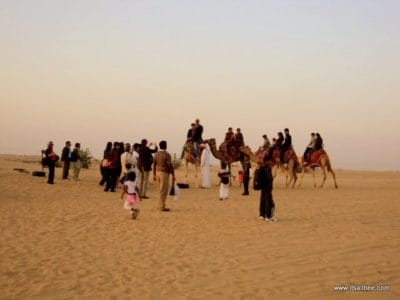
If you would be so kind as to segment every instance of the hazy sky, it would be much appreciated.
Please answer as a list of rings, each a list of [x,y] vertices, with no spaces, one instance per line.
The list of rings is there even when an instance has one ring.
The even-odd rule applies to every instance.
[[[78,141],[99,157],[107,140],[138,141],[145,136],[151,141],[168,140],[170,152],[179,152],[190,124],[197,117],[205,127],[204,137],[215,137],[220,143],[228,126],[241,127],[247,144],[254,148],[262,143],[261,135],[265,133],[271,137],[288,126],[291,130],[295,149],[299,155],[303,152],[312,131],[320,132],[335,168],[355,169],[400,170],[400,56],[400,1],[305,1],[107,1],[35,1],[1,0],[0,9],[0,153],[39,154],[49,140],[53,140],[59,153],[66,140]]]

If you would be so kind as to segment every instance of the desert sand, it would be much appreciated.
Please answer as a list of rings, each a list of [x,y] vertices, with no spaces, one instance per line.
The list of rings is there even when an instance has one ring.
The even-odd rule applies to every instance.
[[[334,189],[330,176],[323,189],[313,188],[311,175],[306,176],[302,187],[293,190],[284,188],[284,176],[279,172],[273,190],[278,221],[269,223],[258,219],[259,192],[251,190],[250,197],[241,196],[242,190],[235,181],[227,201],[219,201],[218,196],[216,169],[213,170],[214,188],[198,189],[192,172],[189,181],[191,189],[181,190],[181,199],[169,198],[167,203],[172,212],[158,212],[156,185],[151,183],[148,200],[140,202],[141,214],[137,220],[132,220],[128,211],[124,210],[120,193],[105,193],[98,184],[99,176],[98,165],[82,171],[80,181],[61,181],[61,169],[56,169],[56,185],[47,185],[46,179],[14,171],[13,168],[22,168],[30,172],[41,169],[35,157],[2,155],[0,161],[0,299],[7,299],[350,299],[400,299],[400,172],[347,171],[337,170],[338,189]],[[334,287],[340,285],[390,285],[389,291],[334,291]],[[183,170],[177,170],[178,181],[184,182]]]

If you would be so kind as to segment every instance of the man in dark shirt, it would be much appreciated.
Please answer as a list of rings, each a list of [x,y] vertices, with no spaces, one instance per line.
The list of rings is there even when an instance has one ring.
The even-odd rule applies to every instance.
[[[287,128],[284,129],[285,138],[281,148],[281,163],[285,163],[284,159],[284,155],[286,151],[292,148],[292,138],[289,132],[289,129]]]
[[[148,199],[147,193],[149,178],[150,171],[152,170],[153,158],[152,154],[157,152],[159,147],[155,146],[153,150],[147,146],[148,141],[146,139],[142,139],[140,148],[139,149],[138,168],[139,172],[138,181],[138,185],[141,196],[141,199]],[[150,143],[150,147],[154,144]]]
[[[200,144],[204,143],[203,142],[202,135],[203,131],[203,127],[200,123],[200,121],[201,120],[197,119],[195,121],[195,128],[194,133],[192,137],[194,145],[195,150],[198,156],[199,158],[200,156]]]
[[[259,218],[263,220],[270,221],[276,221],[275,214],[275,204],[272,196],[273,182],[273,178],[271,169],[272,161],[265,157],[263,164],[260,168],[259,173],[259,186],[261,191],[260,195]]]
[[[61,160],[63,163],[63,175],[62,179],[68,179],[70,166],[71,156],[71,142],[69,141],[67,141],[65,146],[62,151]]]

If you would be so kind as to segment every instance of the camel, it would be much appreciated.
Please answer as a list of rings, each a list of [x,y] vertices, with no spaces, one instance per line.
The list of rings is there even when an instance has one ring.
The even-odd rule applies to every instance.
[[[208,139],[208,143],[210,147],[211,152],[215,158],[221,161],[226,163],[230,172],[231,172],[231,164],[235,162],[240,162],[243,168],[243,157],[238,149],[237,153],[236,154],[233,150],[233,156],[231,151],[224,151],[220,148],[219,150],[216,145],[216,140],[213,138],[210,139]],[[237,148],[233,149],[234,150]]]
[[[339,188],[336,181],[336,177],[331,164],[330,159],[328,155],[325,151],[326,150],[321,149],[312,153],[310,159],[311,163],[309,165],[305,165],[304,163],[304,159],[303,157],[302,162],[303,168],[299,184],[298,186],[301,186],[305,171],[306,168],[311,168],[312,170],[313,177],[314,183],[314,187],[318,187],[317,186],[315,178],[315,169],[316,167],[320,167],[323,173],[323,178],[319,188],[323,187],[325,182],[327,178],[327,171],[331,173],[333,178],[335,188]]]
[[[189,163],[194,165],[195,167],[195,178],[199,177],[198,176],[198,168],[200,164],[200,160],[195,150],[194,145],[192,141],[188,141],[186,144],[184,151],[183,159],[185,163],[185,176],[186,180],[188,177],[189,167]]]
[[[286,187],[288,187],[292,184],[293,189],[297,180],[296,168],[298,164],[297,157],[294,150],[289,150],[286,155],[287,155],[287,161],[288,161],[286,169],[284,169],[282,163],[281,165],[279,150],[275,150],[272,156],[273,158],[273,164],[275,168],[274,177],[276,176],[276,172],[279,167],[286,171]],[[268,153],[266,151],[262,152],[258,155],[254,154],[248,146],[243,146],[240,150],[245,154],[249,156],[251,161],[259,165],[263,163],[264,156]]]

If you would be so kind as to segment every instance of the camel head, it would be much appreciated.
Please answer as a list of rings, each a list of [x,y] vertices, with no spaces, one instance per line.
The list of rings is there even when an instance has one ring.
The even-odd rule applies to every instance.
[[[249,146],[241,146],[239,149],[241,152],[249,156],[252,152]]]

